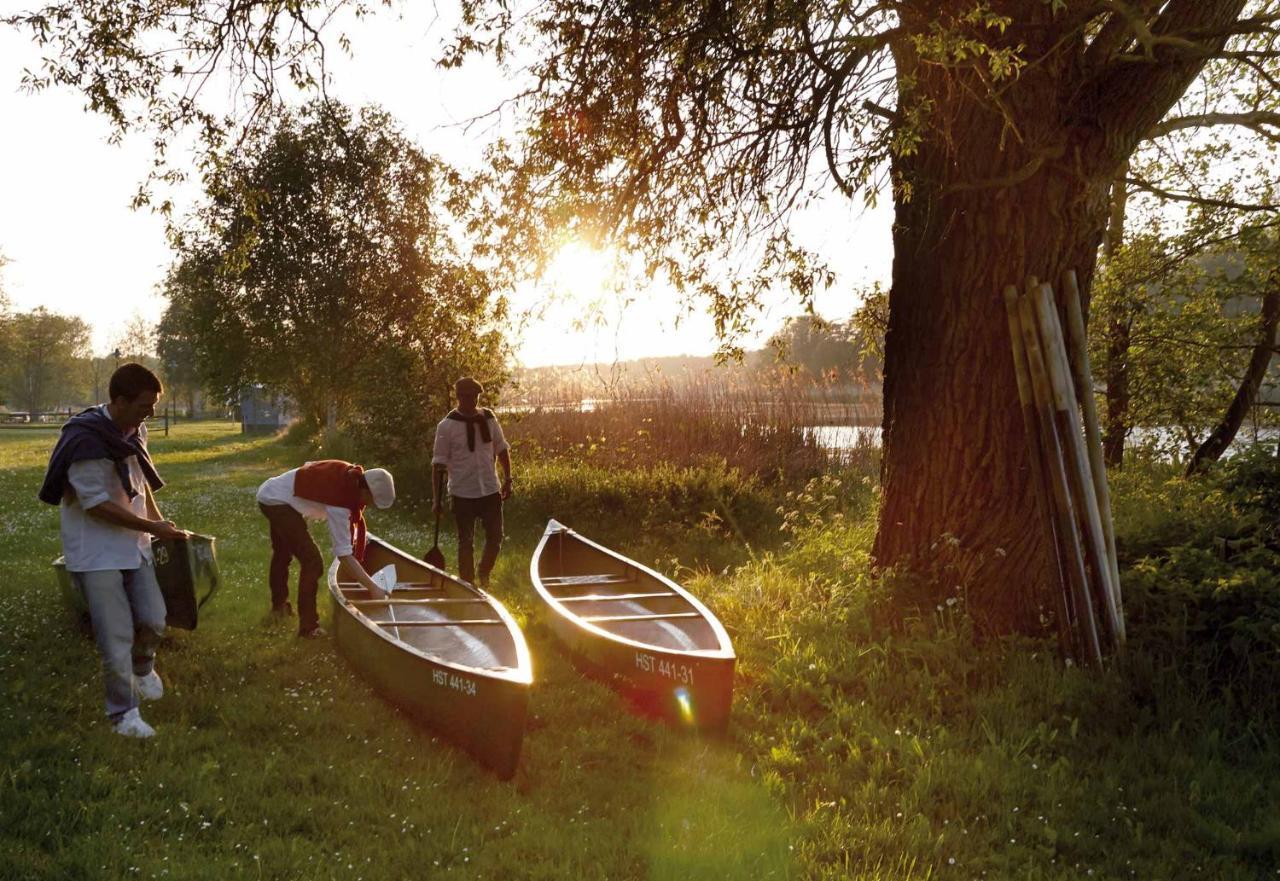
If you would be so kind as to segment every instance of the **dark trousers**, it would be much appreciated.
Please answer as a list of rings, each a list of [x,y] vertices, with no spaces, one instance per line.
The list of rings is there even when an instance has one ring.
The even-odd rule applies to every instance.
[[[467,582],[475,582],[474,553],[474,528],[477,518],[481,521],[485,534],[484,546],[479,566],[479,576],[482,584],[487,582],[497,559],[503,536],[502,500],[498,492],[481,498],[467,498],[452,496],[452,507],[457,527],[459,548],[458,553],[459,576]]]
[[[297,558],[300,564],[297,600],[300,632],[307,632],[318,626],[317,599],[318,583],[324,568],[321,552],[312,538],[302,515],[289,505],[265,505],[260,503],[259,507],[269,522],[272,552],[269,570],[269,582],[273,607],[280,607],[289,600],[289,569],[292,558]]]

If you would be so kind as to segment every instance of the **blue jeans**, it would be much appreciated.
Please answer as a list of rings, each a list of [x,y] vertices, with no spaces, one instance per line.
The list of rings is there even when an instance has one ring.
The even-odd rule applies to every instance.
[[[139,700],[134,681],[135,676],[146,676],[153,670],[156,648],[165,630],[166,608],[151,562],[145,560],[138,569],[94,571],[71,573],[86,601],[102,663],[106,695],[107,716],[114,721],[138,706]]]

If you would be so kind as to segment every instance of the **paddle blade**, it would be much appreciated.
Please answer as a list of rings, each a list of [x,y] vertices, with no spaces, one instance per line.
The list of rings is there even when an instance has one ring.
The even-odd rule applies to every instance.
[[[446,569],[446,560],[439,546],[435,544],[427,553],[424,558],[425,562],[434,567],[441,569]]]

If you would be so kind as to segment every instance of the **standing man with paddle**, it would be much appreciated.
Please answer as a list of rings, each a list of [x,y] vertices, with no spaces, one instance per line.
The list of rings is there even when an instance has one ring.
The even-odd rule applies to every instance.
[[[485,533],[485,542],[478,570],[479,586],[486,589],[503,539],[503,503],[512,492],[512,474],[509,447],[493,411],[478,407],[479,396],[483,393],[483,386],[471,377],[463,377],[454,385],[458,405],[437,426],[433,454],[433,509],[438,519],[443,510],[441,489],[445,476],[458,531],[459,552],[458,573],[463,580],[475,583],[474,530],[476,519],[481,520]],[[499,483],[494,462],[502,465],[503,481]]]
[[[152,493],[164,485],[151,461],[147,447],[146,419],[153,415],[163,387],[155,374],[143,365],[131,362],[116,369],[109,380],[109,402],[84,410],[67,421],[52,452],[39,499],[60,507],[60,529],[66,568],[85,599],[102,663],[108,717],[116,734],[147,739],[156,731],[139,716],[139,699],[155,700],[164,694],[163,682],[155,669],[155,653],[166,624],[166,606],[155,575],[150,538],[178,539],[188,534],[161,516]]]
[[[379,467],[366,471],[360,466],[341,460],[312,461],[263,482],[256,494],[260,509],[269,522],[272,551],[269,574],[273,614],[284,617],[293,614],[289,601],[288,574],[292,558],[297,558],[301,566],[298,587],[299,638],[321,638],[327,633],[319,624],[316,599],[319,580],[325,566],[318,547],[310,535],[304,518],[327,522],[334,553],[350,576],[376,598],[384,598],[387,594],[371,579],[363,567],[366,536],[364,509],[371,502],[381,509],[390,508],[396,496],[392,474]]]

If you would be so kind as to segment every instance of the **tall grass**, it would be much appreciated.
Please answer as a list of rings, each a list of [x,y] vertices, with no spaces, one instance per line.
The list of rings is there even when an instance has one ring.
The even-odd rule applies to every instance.
[[[812,477],[836,466],[871,467],[879,454],[873,431],[855,432],[857,428],[878,424],[878,412],[857,389],[832,383],[821,383],[779,373],[742,375],[693,374],[678,382],[662,378],[595,389],[580,385],[564,387],[551,394],[523,399],[503,417],[512,423],[511,437],[529,454],[605,462],[624,467],[650,466],[659,463],[680,468],[718,459],[745,474],[772,481]],[[824,436],[824,429],[839,426],[850,429],[850,442],[835,447]]]

